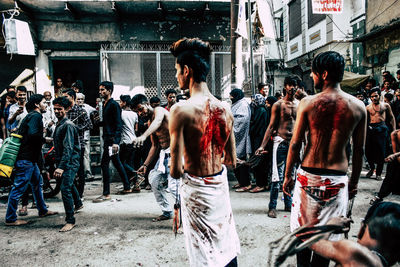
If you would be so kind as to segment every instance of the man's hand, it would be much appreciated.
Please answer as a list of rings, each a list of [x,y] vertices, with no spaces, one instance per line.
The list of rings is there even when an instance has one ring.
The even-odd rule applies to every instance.
[[[54,124],[53,120],[52,122],[51,120],[48,125],[49,128],[53,126]]]
[[[112,147],[112,154],[114,155],[118,153],[119,151],[119,145],[117,144],[113,144]]]
[[[288,195],[288,196],[292,197],[291,192],[292,192],[294,188],[294,184],[295,184],[293,179],[290,177],[285,177],[285,179],[283,185],[283,190],[284,194]]]
[[[64,171],[64,170],[57,168],[54,172],[53,176],[55,177],[53,178],[59,179],[61,178]]]
[[[396,154],[393,154],[389,155],[386,159],[385,157],[385,162],[390,162],[394,161],[397,157]]]
[[[349,183],[348,188],[348,190],[349,200],[355,197],[358,191],[357,188],[357,184],[354,185]]]
[[[147,166],[146,165],[142,165],[137,171],[138,175],[140,175],[144,176],[147,170]]]
[[[15,113],[18,115],[22,114],[24,110],[24,108],[23,107],[19,107],[16,111]]]
[[[265,153],[264,148],[263,147],[259,147],[255,152],[255,155],[260,155],[264,153]]]
[[[143,146],[143,144],[146,139],[146,137],[142,135],[143,136],[141,136],[137,138],[133,141],[134,147],[138,148],[142,146]]]
[[[352,219],[342,216],[340,217],[334,217],[328,220],[327,225],[337,225],[342,227],[341,231],[339,231],[333,232],[336,234],[345,233],[349,232],[350,228],[350,224],[354,222],[353,221]]]
[[[51,144],[53,142],[53,138],[49,137],[45,137],[45,140],[47,144]]]

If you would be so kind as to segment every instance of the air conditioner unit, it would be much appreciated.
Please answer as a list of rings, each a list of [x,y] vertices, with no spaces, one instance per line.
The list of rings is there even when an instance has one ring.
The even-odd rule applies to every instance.
[[[4,27],[6,48],[7,54],[35,55],[35,49],[33,41],[28,23],[26,22],[14,19],[4,19]]]

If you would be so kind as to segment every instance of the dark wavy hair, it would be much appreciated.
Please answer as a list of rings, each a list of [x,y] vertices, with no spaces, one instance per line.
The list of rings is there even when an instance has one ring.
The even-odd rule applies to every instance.
[[[183,38],[173,43],[170,48],[170,51],[175,58],[176,56],[176,62],[180,65],[182,73],[185,65],[193,70],[193,77],[196,83],[205,82],[210,68],[210,56],[212,49],[209,43],[201,40],[197,38]]]
[[[44,98],[45,97],[41,94],[32,94],[25,106],[27,111],[30,112],[36,108],[36,106],[35,105],[40,103]]]
[[[148,100],[146,96],[142,94],[135,94],[137,95],[133,96],[130,103],[131,103],[131,107],[134,109],[138,106],[136,105],[148,103]]]
[[[343,56],[338,53],[334,51],[328,51],[318,54],[314,59],[312,65],[312,72],[321,75],[324,71],[328,72],[327,80],[338,83],[342,81],[343,79],[345,63]]]
[[[63,109],[66,109],[70,107],[72,103],[71,102],[68,98],[64,97],[58,97],[53,100],[53,105],[57,105],[56,104],[61,106],[65,108]]]

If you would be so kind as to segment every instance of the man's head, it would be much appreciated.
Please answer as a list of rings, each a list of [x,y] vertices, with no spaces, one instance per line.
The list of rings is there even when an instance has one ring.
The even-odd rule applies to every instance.
[[[16,101],[16,92],[14,91],[9,91],[6,95],[6,100],[8,103],[12,103],[12,104],[16,103],[17,99]]]
[[[16,94],[18,102],[21,104],[25,103],[27,99],[27,91],[26,87],[22,86],[18,86],[17,89]]]
[[[168,105],[170,107],[176,103],[176,97],[177,93],[176,90],[172,89],[169,89],[165,91],[165,95],[167,99]]]
[[[63,92],[63,96],[67,98],[73,105],[75,104],[76,96],[76,92],[74,90],[70,89],[65,89]]]
[[[398,82],[399,80],[400,82],[400,70],[397,70],[396,74]]]
[[[35,110],[41,113],[45,113],[46,112],[46,108],[47,106],[46,101],[43,95],[39,94],[33,94],[29,99],[27,103],[26,104],[26,108],[28,112]]]
[[[396,96],[397,100],[400,100],[400,88],[396,89],[395,94],[395,98]]]
[[[275,95],[274,95],[279,101],[282,97],[282,93],[280,91],[276,91]]]
[[[80,80],[78,80],[71,85],[71,89],[72,89],[77,93],[82,93],[83,91],[83,82]]]
[[[392,103],[394,96],[394,95],[390,93],[386,93],[384,96],[384,102],[390,104]]]
[[[63,83],[61,78],[57,78],[56,81],[56,88],[59,88],[63,87]]]
[[[109,81],[104,81],[100,83],[99,88],[99,92],[100,96],[104,99],[107,99],[111,97],[113,90],[113,83]]]
[[[269,86],[267,84],[263,83],[259,83],[258,85],[258,89],[259,93],[260,94],[264,97],[267,97],[269,93]]]
[[[142,94],[136,94],[131,100],[131,106],[134,111],[138,113],[138,115],[142,117],[146,117],[152,114],[153,113],[153,109],[151,105],[150,105],[146,96]]]
[[[152,108],[154,108],[160,106],[160,102],[161,102],[160,98],[156,96],[152,96],[154,97],[151,97],[149,101],[150,101],[150,104]]]
[[[9,85],[10,86],[6,87],[6,91],[8,92],[13,91],[15,92],[16,91],[15,86]]]
[[[64,118],[65,118],[69,109],[71,105],[72,104],[68,98],[64,97],[59,97],[55,99],[54,98],[53,103],[54,113],[57,118],[59,121]]]
[[[378,87],[375,87],[369,91],[369,96],[371,100],[374,104],[378,104],[380,100],[381,91],[380,90]]]
[[[175,67],[177,71],[176,76],[180,89],[189,89],[190,80],[196,83],[206,82],[207,75],[210,69],[210,55],[212,50],[210,44],[201,40],[197,38],[187,39],[189,38],[184,38],[179,40],[172,44],[170,50],[174,57],[176,57],[176,62]]]
[[[120,101],[119,103],[121,108],[123,109],[127,107],[129,107],[131,101],[131,97],[128,95],[121,95],[120,97]]]
[[[364,95],[362,91],[358,91],[358,93],[357,91],[355,95],[356,97],[356,98],[362,101],[364,101]]]
[[[335,85],[341,82],[343,78],[344,72],[345,62],[343,57],[339,53],[332,51],[329,51],[318,54],[314,59],[312,65],[312,75],[314,83],[314,87],[319,90],[323,90],[324,84],[330,84]]]
[[[82,107],[84,104],[85,99],[85,95],[82,93],[77,93],[76,96],[76,101],[78,105]]]
[[[376,86],[376,82],[375,79],[371,78],[368,78],[368,79],[365,86],[365,90],[368,91],[372,89],[372,88]]]
[[[297,82],[295,78],[290,76],[286,77],[285,77],[284,81],[284,85],[285,95],[288,95],[293,97],[296,91]]]
[[[49,91],[45,91],[43,94],[46,101],[46,102],[50,102],[52,97],[51,92]]]
[[[400,245],[400,204],[389,202],[381,202],[370,207],[365,217],[358,235],[359,241],[360,244],[368,247],[369,249],[374,250],[383,255],[388,262],[389,267],[400,260],[400,254],[398,253]]]
[[[391,85],[390,81],[386,80],[385,80],[383,84],[383,88],[381,89],[386,90],[390,90],[391,86]]]

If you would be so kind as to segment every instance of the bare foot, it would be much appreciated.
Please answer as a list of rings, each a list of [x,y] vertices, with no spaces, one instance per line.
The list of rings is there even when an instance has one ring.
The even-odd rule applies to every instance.
[[[72,224],[68,223],[64,225],[59,231],[60,232],[67,232],[72,230],[75,226],[75,224]]]
[[[5,225],[8,226],[18,226],[27,224],[28,222],[24,220],[16,220],[16,221],[9,223],[6,222]]]

